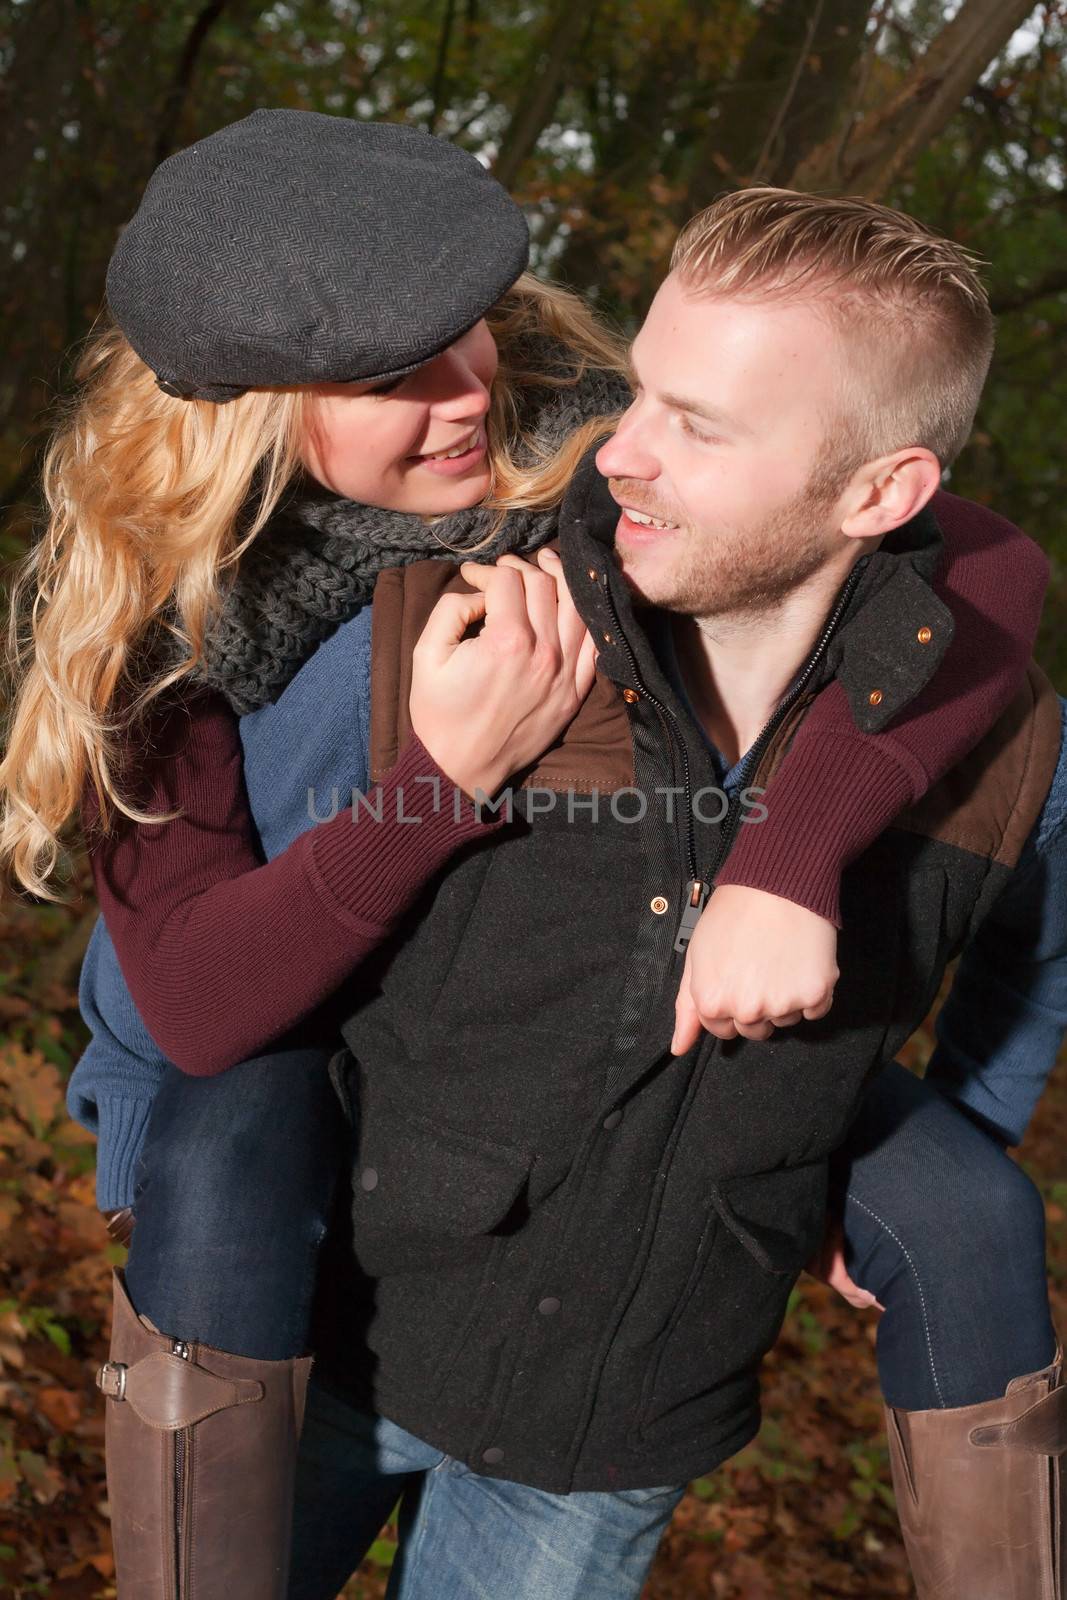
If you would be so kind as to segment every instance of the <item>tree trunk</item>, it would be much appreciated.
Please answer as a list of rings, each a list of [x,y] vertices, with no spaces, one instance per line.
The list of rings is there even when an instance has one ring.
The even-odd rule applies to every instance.
[[[596,0],[583,6],[572,0],[562,0],[554,12],[546,34],[534,51],[525,78],[525,87],[503,137],[493,169],[494,175],[505,188],[513,187],[519,171],[535,147],[539,137],[551,118],[563,86],[564,74],[571,62],[574,50],[583,33],[593,22],[597,7]]]
[[[831,137],[795,166],[790,179],[791,187],[808,190],[838,190],[879,198],[912,163],[918,154],[941,132],[985,70],[1035,8],[1034,0],[964,0],[964,4],[906,75],[899,88],[886,103],[861,121],[850,138]]]
[[[767,0],[735,76],[718,94],[715,109],[717,113],[695,155],[686,206],[689,215],[707,206],[722,188],[757,183],[784,184],[800,156],[820,144],[839,123],[850,80],[862,55],[871,3],[867,0]]]

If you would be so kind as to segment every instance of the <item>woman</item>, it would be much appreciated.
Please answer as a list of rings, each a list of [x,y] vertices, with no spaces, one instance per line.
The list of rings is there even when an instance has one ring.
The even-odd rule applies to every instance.
[[[42,599],[5,765],[5,855],[20,882],[42,893],[86,774],[85,820],[108,822],[108,799],[134,827],[93,834],[94,866],[133,995],[154,1036],[189,1073],[241,1067],[206,1086],[172,1072],[153,1106],[126,1282],[117,1276],[111,1395],[126,1397],[123,1351],[163,1361],[141,1370],[139,1405],[109,1404],[109,1467],[120,1578],[130,1589],[157,1569],[161,1540],[172,1565],[211,1574],[204,1592],[284,1593],[292,1471],[308,1363],[303,1359],[314,1264],[342,1151],[313,1143],[332,1134],[325,1074],[329,1011],[309,1017],[385,936],[449,855],[494,828],[460,809],[460,825],[364,836],[341,814],[259,862],[239,774],[240,744],[231,712],[210,686],[183,701],[172,692],[187,680],[227,681],[232,704],[266,707],[318,641],[343,622],[315,655],[330,693],[346,646],[378,569],[454,547],[456,531],[484,558],[543,547],[562,488],[604,415],[621,404],[610,342],[570,300],[527,283],[497,304],[522,265],[510,205],[459,153],[401,128],[379,129],[296,113],[259,113],[163,164],[115,256],[108,291],[121,328],[95,351],[95,381],[47,470],[53,533],[29,569]],[[547,553],[536,568],[502,556],[484,595],[443,606],[423,642],[410,710],[416,736],[382,783],[386,800],[418,776],[449,780],[468,795],[528,766],[568,720],[589,682],[589,653]],[[217,287],[198,251],[225,262],[219,239],[247,253],[254,187],[266,161],[285,198],[279,214],[303,242],[325,216],[341,235],[324,239],[312,290],[268,233],[254,233],[255,263],[237,257],[232,282],[254,282],[274,317]],[[295,627],[270,571],[294,547],[315,558],[347,532],[350,579],[332,616],[317,601],[311,627]],[[268,643],[244,681],[225,651],[248,643],[249,629],[214,629],[217,574],[239,561],[236,607],[269,596]],[[171,1414],[145,1375],[172,1376],[198,1345],[189,1372],[208,1371],[249,1402]],[[190,1148],[209,1158],[213,1204],[188,1193]],[[221,1260],[236,1239],[249,1247],[238,1276],[213,1280],[207,1249]],[[104,718],[117,709],[131,759],[120,775]],[[196,1439],[198,1472],[164,1440],[168,1426]],[[526,634],[527,655],[493,645],[498,621]],[[246,1083],[239,1129],[215,1088]],[[168,276],[182,290],[161,329],[159,285]],[[494,388],[495,351],[480,318],[490,312],[504,364]],[[352,258],[367,264],[359,295],[341,272]],[[238,1505],[249,1537],[238,1546],[225,1532]],[[153,820],[154,800],[183,807],[182,820]],[[143,1126],[131,1112],[120,1131],[129,1152]],[[463,640],[467,623],[485,615],[481,639]],[[145,1506],[146,1463],[161,1498]],[[490,713],[472,736],[472,718],[491,693]],[[359,181],[358,228],[346,187]]]

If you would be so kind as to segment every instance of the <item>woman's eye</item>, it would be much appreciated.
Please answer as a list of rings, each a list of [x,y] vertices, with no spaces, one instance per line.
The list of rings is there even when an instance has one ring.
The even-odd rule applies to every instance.
[[[395,391],[403,382],[406,375],[402,375],[398,377],[374,386],[365,392],[373,396],[382,396],[387,395]]]

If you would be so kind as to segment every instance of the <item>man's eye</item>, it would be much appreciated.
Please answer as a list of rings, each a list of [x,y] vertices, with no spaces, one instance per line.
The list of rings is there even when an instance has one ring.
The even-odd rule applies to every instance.
[[[682,428],[685,433],[701,442],[708,443],[716,442],[716,436],[704,432],[697,428],[687,416],[682,416]]]

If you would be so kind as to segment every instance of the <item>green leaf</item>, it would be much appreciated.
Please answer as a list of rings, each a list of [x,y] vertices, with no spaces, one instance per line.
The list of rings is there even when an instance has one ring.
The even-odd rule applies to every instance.
[[[386,1569],[391,1567],[395,1559],[398,1547],[396,1541],[386,1538],[380,1538],[371,1545],[367,1558],[374,1565]]]

